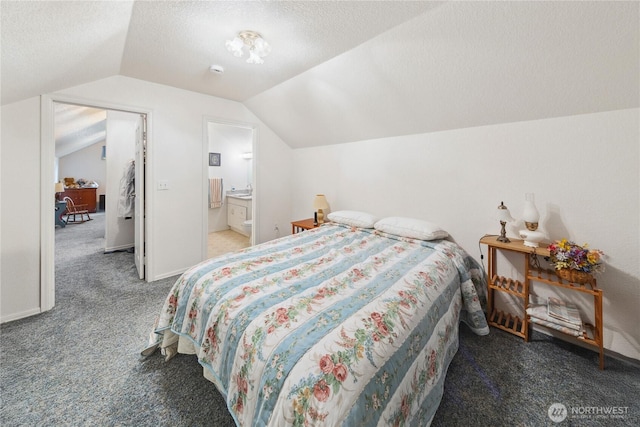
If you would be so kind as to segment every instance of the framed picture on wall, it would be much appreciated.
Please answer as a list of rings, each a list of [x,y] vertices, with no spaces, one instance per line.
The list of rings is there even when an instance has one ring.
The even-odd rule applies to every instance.
[[[209,153],[209,166],[221,166],[221,154],[219,153]]]

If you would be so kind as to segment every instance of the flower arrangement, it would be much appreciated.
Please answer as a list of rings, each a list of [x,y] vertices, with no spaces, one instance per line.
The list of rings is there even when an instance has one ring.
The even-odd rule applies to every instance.
[[[604,264],[602,261],[604,254],[601,250],[589,249],[587,244],[580,246],[566,239],[563,239],[547,246],[550,253],[549,261],[554,265],[556,270],[567,269],[575,270],[587,273],[599,273],[604,271]]]

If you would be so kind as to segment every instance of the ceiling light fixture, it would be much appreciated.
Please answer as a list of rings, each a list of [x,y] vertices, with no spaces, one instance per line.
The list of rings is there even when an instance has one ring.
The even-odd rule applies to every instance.
[[[266,57],[270,53],[271,49],[270,45],[264,40],[260,34],[254,31],[246,30],[238,33],[238,35],[232,40],[226,40],[226,48],[235,56],[240,58],[243,54],[243,47],[248,45],[249,57],[246,62],[253,64],[261,64],[264,62],[262,58]]]

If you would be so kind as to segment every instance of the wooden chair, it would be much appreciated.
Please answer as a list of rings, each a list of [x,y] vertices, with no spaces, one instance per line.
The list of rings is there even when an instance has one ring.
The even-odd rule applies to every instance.
[[[69,197],[64,197],[64,201],[67,203],[66,216],[67,216],[66,221],[67,224],[72,223],[80,223],[91,220],[88,209],[86,204],[80,204],[76,205],[73,200]],[[77,219],[78,214],[80,216],[80,220]],[[86,215],[87,219],[84,219],[84,215]],[[73,220],[70,218],[73,217]]]

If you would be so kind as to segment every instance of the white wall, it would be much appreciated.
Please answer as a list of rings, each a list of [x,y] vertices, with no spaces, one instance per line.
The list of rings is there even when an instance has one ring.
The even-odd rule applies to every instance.
[[[105,227],[105,251],[110,251],[130,248],[134,246],[135,229],[133,215],[129,218],[120,217],[118,213],[118,206],[123,176],[129,167],[129,163],[135,159],[135,147],[138,127],[141,117],[137,114],[109,110],[107,114],[106,124],[107,134],[107,143],[106,160],[107,168],[106,179],[109,184],[106,196]]]
[[[534,192],[541,217],[541,230],[554,240],[566,237],[602,250],[608,255],[606,272],[598,278],[598,284],[604,291],[604,336],[606,348],[640,360],[640,192],[639,109],[631,109],[601,113],[455,130],[451,131],[363,141],[326,147],[293,150],[292,220],[312,217],[311,204],[315,193],[325,193],[333,210],[345,209],[364,210],[381,216],[400,215],[425,219],[440,224],[472,255],[479,259],[478,240],[485,234],[499,233],[499,224],[492,218],[496,208],[503,200],[515,218],[520,217],[524,204],[524,192]],[[508,226],[508,235],[516,237],[522,221]]]
[[[206,237],[204,171],[203,118],[207,116],[257,125],[258,141],[254,159],[256,163],[256,188],[258,208],[257,243],[274,238],[273,224],[288,224],[290,216],[290,177],[291,149],[240,103],[120,76],[116,76],[62,91],[58,94],[84,99],[89,106],[94,102],[140,107],[151,111],[152,120],[149,130],[149,165],[152,182],[148,183],[147,212],[151,225],[148,232],[147,251],[149,264],[147,270],[150,281],[180,273],[203,258],[204,241]],[[0,286],[2,301],[1,322],[39,312],[40,271],[40,98],[32,98],[25,101],[2,106],[2,195],[1,218],[2,282]],[[169,191],[155,191],[157,180],[169,180]],[[53,211],[53,180],[52,176],[51,194]],[[12,207],[17,205],[21,207],[20,213]]]
[[[34,314],[39,312],[40,302],[40,259],[39,255],[40,243],[40,107],[39,97],[26,100],[2,107],[0,140],[2,155],[0,159],[1,186],[0,209],[1,240],[0,245],[0,318],[4,321],[12,320]],[[51,220],[54,221],[54,197],[52,192],[51,205]],[[52,176],[51,189],[55,182]]]
[[[105,194],[106,188],[106,162],[102,158],[102,148],[106,143],[102,141],[79,150],[63,157],[59,158],[58,180],[62,180],[66,177],[73,177],[76,181],[81,178],[89,181],[93,181],[97,182],[99,186],[96,190],[96,196],[98,201],[101,194]]]
[[[134,79],[118,76],[105,79],[60,92],[65,94],[123,104],[146,107],[152,110],[152,124],[148,152],[152,159],[151,172],[153,182],[148,183],[147,201],[152,201],[148,211],[153,217],[152,229],[148,230],[152,243],[151,253],[152,257],[147,271],[152,280],[176,274],[202,259],[202,245],[195,244],[206,238],[202,216],[205,211],[203,165],[203,133],[202,121],[205,116],[258,125],[258,149],[254,160],[260,163],[256,178],[257,185],[265,189],[257,194],[259,206],[266,205],[275,199],[282,203],[259,214],[258,243],[273,238],[271,227],[263,226],[278,221],[286,221],[289,216],[289,190],[283,196],[282,189],[289,188],[290,163],[291,149],[240,103],[235,102]],[[168,180],[170,189],[166,191],[156,191],[156,185],[159,180]]]

